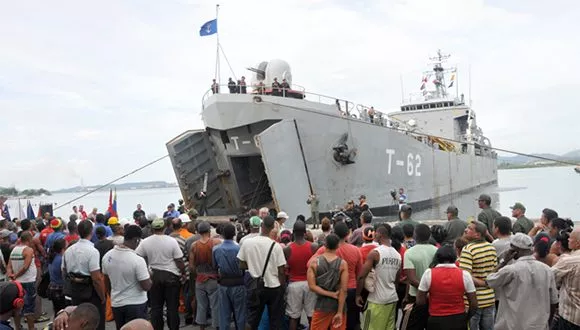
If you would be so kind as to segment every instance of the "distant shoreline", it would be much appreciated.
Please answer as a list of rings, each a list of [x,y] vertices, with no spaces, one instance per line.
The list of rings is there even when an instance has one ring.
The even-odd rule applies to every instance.
[[[523,169],[532,168],[537,168],[556,167],[575,167],[572,165],[558,163],[548,164],[507,164],[503,163],[505,164],[499,164],[498,167],[499,170]]]

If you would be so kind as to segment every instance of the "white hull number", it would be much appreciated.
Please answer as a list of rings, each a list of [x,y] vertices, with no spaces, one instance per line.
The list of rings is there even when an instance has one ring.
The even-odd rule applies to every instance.
[[[422,161],[421,156],[418,154],[408,153],[406,160],[400,160],[395,158],[396,152],[394,149],[386,149],[386,153],[388,156],[388,174],[390,175],[392,172],[393,165],[401,167],[406,167],[406,171],[409,176],[421,176],[420,168]]]

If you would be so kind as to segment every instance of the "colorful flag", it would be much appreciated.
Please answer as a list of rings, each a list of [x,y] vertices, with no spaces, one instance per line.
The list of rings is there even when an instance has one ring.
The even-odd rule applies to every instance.
[[[202,25],[199,32],[200,36],[207,36],[215,34],[218,30],[217,23],[217,19],[214,19],[207,22]]]
[[[6,220],[11,221],[11,217],[9,211],[8,205],[6,203],[4,206],[3,215],[2,215]]]
[[[116,187],[115,189],[114,196],[113,200],[111,216],[118,217],[117,208],[117,200]]]
[[[113,197],[112,188],[110,188],[110,192],[108,205],[107,212],[108,212],[110,216],[112,216],[113,208]]]
[[[448,87],[449,88],[453,86],[455,79],[455,73],[453,73],[450,80],[451,81]]]
[[[31,204],[30,201],[28,201],[27,206],[27,213],[26,218],[30,220],[36,219],[35,218],[35,214]]]

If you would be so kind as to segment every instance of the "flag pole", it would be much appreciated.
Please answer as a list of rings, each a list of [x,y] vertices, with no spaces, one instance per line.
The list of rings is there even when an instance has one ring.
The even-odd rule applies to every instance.
[[[219,8],[219,4],[216,4],[216,25],[217,29],[216,34],[216,69],[215,74],[218,85],[219,86],[221,82],[220,75],[220,63],[219,56],[220,51],[219,34],[219,27],[217,27],[217,24],[219,24],[218,20]]]

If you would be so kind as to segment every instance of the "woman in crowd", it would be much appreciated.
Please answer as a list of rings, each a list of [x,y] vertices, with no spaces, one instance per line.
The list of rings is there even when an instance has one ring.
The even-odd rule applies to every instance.
[[[64,254],[67,244],[65,238],[61,238],[56,240],[50,250],[48,258],[48,268],[50,276],[50,281],[47,292],[48,298],[52,301],[55,317],[58,312],[66,307],[66,301],[63,292],[64,280],[62,276],[61,266],[62,262],[62,257]]]
[[[540,233],[535,236],[534,241],[534,257],[539,261],[551,267],[557,262],[558,258],[555,254],[550,253],[550,247],[551,243],[549,234],[544,233]]]
[[[455,264],[457,257],[454,247],[447,245],[438,249],[434,257],[435,267],[426,270],[421,279],[417,294],[416,301],[417,305],[423,305],[427,303],[427,292],[429,295],[429,311],[428,330],[467,330],[468,321],[475,313],[477,309],[477,302],[475,286],[471,276],[468,272],[460,269]],[[465,314],[464,295],[466,295],[469,303],[469,312]]]

